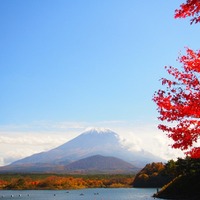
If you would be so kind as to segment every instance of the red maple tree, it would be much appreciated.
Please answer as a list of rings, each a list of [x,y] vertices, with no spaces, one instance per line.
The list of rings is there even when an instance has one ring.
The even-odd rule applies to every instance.
[[[173,148],[179,148],[182,150],[187,150],[192,146],[191,150],[186,153],[194,158],[200,157],[200,147],[192,147],[197,141],[200,136],[200,79],[199,81],[200,73],[200,51],[195,52],[187,47],[186,51],[186,55],[179,57],[179,60],[182,65],[182,70],[178,70],[177,68],[170,66],[166,68],[167,72],[173,77],[171,81],[170,79],[162,78],[162,84],[166,86],[165,90],[159,90],[154,94],[153,101],[157,104],[158,108],[157,109],[160,115],[158,119],[162,121],[173,122],[170,126],[161,124],[157,127],[162,130],[168,132],[168,136],[174,140]]]
[[[182,65],[180,70],[177,68],[171,66],[165,67],[168,73],[172,76],[172,80],[164,78],[161,79],[164,86],[166,86],[165,90],[159,90],[154,94],[153,101],[157,104],[158,108],[157,109],[160,115],[157,119],[171,123],[169,126],[165,124],[160,124],[158,128],[166,132],[167,132],[168,136],[173,139],[174,143],[172,146],[174,148],[178,148],[187,152],[185,153],[193,158],[200,158],[200,147],[194,145],[199,141],[200,135],[200,51],[194,51],[190,48],[186,48],[186,55],[183,55],[178,58],[179,61]],[[181,4],[179,9],[175,10],[175,18],[179,18],[192,17],[191,24],[200,22],[200,18],[199,14],[200,10],[200,0],[187,0],[186,3]]]

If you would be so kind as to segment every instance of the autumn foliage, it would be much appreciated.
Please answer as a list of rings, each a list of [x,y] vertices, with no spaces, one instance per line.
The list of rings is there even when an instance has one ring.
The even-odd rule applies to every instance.
[[[158,112],[160,113],[159,120],[163,121],[174,122],[168,126],[163,124],[159,125],[159,129],[167,132],[169,137],[173,139],[174,143],[172,147],[181,149],[186,150],[192,147],[191,150],[186,153],[195,158],[200,157],[200,147],[193,147],[194,143],[197,142],[200,135],[200,83],[199,79],[200,71],[200,51],[195,52],[187,47],[186,51],[186,55],[182,56],[178,59],[182,65],[182,70],[178,70],[177,68],[170,66],[166,68],[167,72],[174,78],[171,80],[162,77],[162,84],[167,88],[164,90],[158,90],[154,95],[153,99],[156,103],[158,107]]]
[[[131,187],[134,177],[133,175],[77,175],[73,175],[43,174],[23,174],[19,175],[11,174],[1,174],[0,177],[0,190],[3,189],[12,189],[19,190],[23,189],[34,190],[56,190],[73,189],[94,188],[116,188]]]
[[[164,176],[161,172],[165,170],[165,165],[162,163],[158,163],[152,162],[154,163],[148,164],[136,175],[136,176],[133,182],[133,187],[140,188],[151,188],[156,187],[154,188],[159,188],[168,183],[171,179],[171,177],[167,175],[168,176]]]
[[[200,22],[200,18],[199,14],[200,8],[200,0],[187,0],[186,3],[184,3],[180,5],[180,9],[176,9],[175,12],[175,18],[181,18],[192,17],[191,21],[191,25],[192,23],[196,23]]]

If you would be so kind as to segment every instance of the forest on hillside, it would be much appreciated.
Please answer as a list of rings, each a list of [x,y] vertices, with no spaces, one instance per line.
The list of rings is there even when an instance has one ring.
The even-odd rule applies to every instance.
[[[155,197],[167,199],[200,199],[200,159],[196,159],[189,157],[183,158],[179,158],[175,161],[170,159],[166,164],[160,163],[151,163],[146,165],[135,177],[133,183],[133,187],[142,188],[162,188],[153,196]]]
[[[148,164],[136,175],[134,179],[133,184],[134,187],[145,188],[157,187],[158,188],[162,187],[170,182],[174,179],[180,176],[186,176],[184,175],[191,176],[198,176],[199,178],[200,172],[200,159],[193,159],[189,157],[185,157],[187,158],[178,158],[175,162],[174,160],[170,160],[166,163],[164,164],[160,162],[156,163],[155,162]]]

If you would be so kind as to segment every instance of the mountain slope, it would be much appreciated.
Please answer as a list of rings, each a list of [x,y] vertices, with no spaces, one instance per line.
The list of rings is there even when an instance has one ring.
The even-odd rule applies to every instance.
[[[107,157],[99,155],[96,155],[89,157],[75,161],[69,164],[53,164],[37,163],[18,165],[13,165],[5,166],[0,168],[0,172],[3,173],[12,172],[19,173],[23,172],[24,173],[77,173],[85,174],[106,173],[113,173],[111,174],[118,173],[124,174],[129,173],[136,173],[140,170],[139,169],[131,164],[120,159],[113,157]]]
[[[47,152],[38,153],[12,163],[15,164],[36,163],[50,163],[48,162],[59,163],[66,162],[66,160],[73,161],[86,157],[99,154],[104,155],[111,154],[120,146],[117,134],[109,130],[103,131],[97,131],[95,128],[91,130],[83,133],[77,137],[62,145]]]

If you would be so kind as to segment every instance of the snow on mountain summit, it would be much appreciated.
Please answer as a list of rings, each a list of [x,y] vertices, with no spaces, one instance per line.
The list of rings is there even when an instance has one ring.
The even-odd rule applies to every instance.
[[[80,135],[81,136],[82,134],[82,136],[86,135],[84,136],[90,136],[94,139],[92,140],[96,139],[99,140],[101,138],[105,138],[107,140],[111,140],[108,142],[113,143],[116,139],[118,143],[119,142],[119,138],[120,138],[118,134],[115,132],[107,128],[87,128],[89,129],[85,129],[87,130]]]
[[[113,131],[107,128],[97,128],[91,127],[93,128],[89,127],[91,128],[87,128],[85,132],[82,134],[95,133],[103,134],[108,133],[115,133]]]

